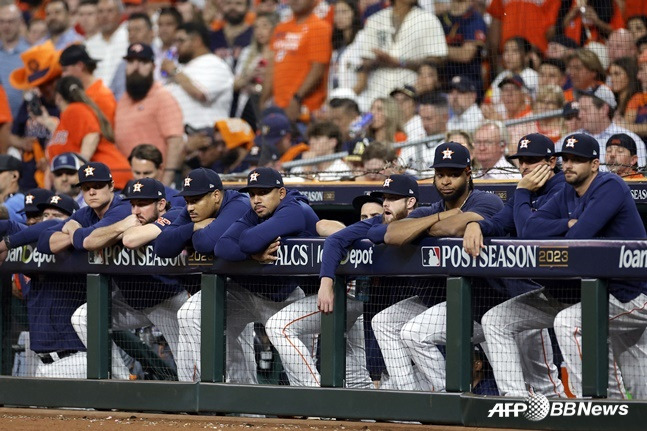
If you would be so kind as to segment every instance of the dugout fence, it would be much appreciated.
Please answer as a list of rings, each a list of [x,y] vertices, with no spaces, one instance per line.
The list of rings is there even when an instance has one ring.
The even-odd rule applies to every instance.
[[[552,240],[532,241],[493,239],[479,258],[473,260],[462,253],[462,242],[456,239],[428,240],[417,246],[395,247],[375,246],[367,241],[356,242],[338,272],[334,313],[322,317],[321,340],[321,388],[262,385],[241,385],[225,383],[225,319],[227,276],[254,275],[270,281],[277,277],[318,276],[323,239],[293,240],[284,241],[276,264],[264,265],[253,262],[232,263],[186,253],[173,260],[157,259],[147,247],[131,254],[118,246],[92,253],[67,253],[53,257],[39,254],[32,245],[12,250],[0,270],[2,277],[2,376],[0,380],[0,404],[16,406],[62,407],[201,413],[249,413],[284,416],[313,416],[331,418],[418,421],[425,423],[536,429],[642,429],[647,406],[644,400],[606,400],[607,389],[608,279],[643,280],[647,277],[647,241],[620,241],[606,240],[574,241]],[[583,400],[552,400],[541,405],[530,399],[478,396],[470,393],[472,362],[472,294],[471,277],[518,279],[524,278],[581,280],[581,294],[583,313]],[[345,277],[370,276],[404,280],[425,277],[448,277],[447,289],[446,393],[352,389],[344,389],[346,312]],[[200,274],[202,295],[202,370],[200,383],[109,380],[110,360],[110,277],[127,275],[144,275],[152,273],[172,275]],[[14,273],[31,275],[63,273],[87,273],[88,331],[88,380],[20,378],[7,376],[11,350],[8,344],[10,284],[9,276]],[[530,413],[547,409],[544,416]]]

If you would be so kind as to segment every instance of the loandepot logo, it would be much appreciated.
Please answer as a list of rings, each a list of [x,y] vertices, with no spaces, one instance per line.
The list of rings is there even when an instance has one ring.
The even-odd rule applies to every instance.
[[[544,395],[535,393],[529,393],[528,397],[522,402],[498,402],[488,411],[488,418],[495,417],[501,418],[516,417],[522,416],[530,421],[537,422],[542,420],[549,416],[553,417],[598,416],[613,416],[618,415],[623,416],[628,414],[628,405],[624,404],[599,404],[588,401],[571,402],[556,401],[550,402]]]

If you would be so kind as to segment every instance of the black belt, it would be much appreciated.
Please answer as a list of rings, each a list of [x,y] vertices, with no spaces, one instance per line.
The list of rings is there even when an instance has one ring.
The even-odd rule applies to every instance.
[[[39,353],[37,354],[41,360],[45,364],[50,364],[56,362],[56,361],[72,355],[78,352],[78,350],[64,350],[56,352],[48,353]]]

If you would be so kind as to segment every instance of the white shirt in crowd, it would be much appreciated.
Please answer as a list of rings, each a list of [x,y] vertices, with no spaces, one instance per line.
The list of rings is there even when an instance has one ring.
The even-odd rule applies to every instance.
[[[426,171],[433,164],[435,143],[411,146],[402,148],[399,157],[401,163],[413,171]],[[420,140],[426,137],[426,133],[420,116],[415,114],[404,126],[404,130],[407,136],[407,141],[411,141]]]
[[[521,179],[521,175],[517,167],[512,164],[505,159],[505,156],[502,156],[496,164],[491,168],[486,171],[485,170],[475,176],[475,179],[500,180],[516,180]]]
[[[98,60],[97,67],[94,73],[95,77],[102,79],[107,86],[112,82],[116,71],[123,58],[127,54],[128,46],[128,32],[125,24],[121,24],[107,41],[100,32],[89,38],[85,43],[88,53],[91,58]]]
[[[462,115],[455,115],[447,122],[447,131],[452,131],[463,130],[473,134],[475,130],[484,119],[484,117],[480,109],[477,104],[472,104]]]
[[[325,172],[319,172],[314,175],[314,179],[318,181],[336,181],[341,180],[342,177],[347,177],[352,176],[352,168],[348,165],[341,159],[336,159],[331,165],[326,168]],[[301,165],[290,170],[290,173],[297,175],[304,174],[304,169]],[[301,182],[293,180],[290,182]],[[306,172],[305,175],[309,175]]]

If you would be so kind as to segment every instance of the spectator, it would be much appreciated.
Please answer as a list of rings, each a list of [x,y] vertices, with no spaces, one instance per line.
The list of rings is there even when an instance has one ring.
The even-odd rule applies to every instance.
[[[647,16],[643,15],[635,15],[629,17],[626,23],[626,27],[630,33],[635,43],[637,41],[642,37],[647,36]]]
[[[640,85],[637,79],[638,68],[635,59],[631,57],[621,57],[614,59],[608,69],[608,77],[609,83],[618,104],[615,114],[615,122],[622,122],[626,113],[628,102],[634,95],[640,91]]]
[[[635,58],[637,54],[637,50],[633,36],[629,31],[623,28],[621,28],[612,32],[606,44],[608,58],[610,62],[623,57]]]
[[[448,57],[442,68],[443,81],[447,82],[454,76],[460,75],[469,78],[476,84],[478,100],[482,99],[484,91],[481,69],[481,51],[485,47],[487,27],[483,17],[473,5],[472,2],[460,0],[451,0],[449,11],[439,16],[442,24],[448,46]]]
[[[77,44],[73,44],[63,50],[59,59],[59,62],[62,68],[62,76],[73,76],[81,81],[88,97],[97,105],[111,125],[114,125],[115,113],[117,103],[113,94],[101,79],[96,78],[93,74],[97,66],[97,61],[91,58],[83,45]]]
[[[98,17],[98,11],[97,0],[81,0],[77,9],[77,28],[79,28],[86,40],[94,36],[99,32]]]
[[[288,117],[281,113],[277,112],[271,112],[265,115],[260,125],[261,132],[255,139],[256,145],[261,148],[261,159],[260,166],[266,165],[263,162],[271,160],[280,163],[292,160],[299,157],[304,151],[308,150],[308,146],[303,143],[297,143],[297,135],[293,131],[293,127]]]
[[[580,130],[582,126],[582,123],[579,117],[579,102],[575,101],[571,101],[573,102],[568,102],[564,105],[562,114],[564,119],[564,130],[565,134],[571,134],[578,130]]]
[[[202,24],[186,23],[179,27],[176,33],[176,40],[178,55],[179,69],[171,59],[163,59],[161,69],[168,74],[170,82],[167,84],[167,88],[179,103],[186,123],[197,129],[211,127],[215,121],[229,117],[232,102],[233,86],[233,74],[225,62],[208,50],[209,38],[207,29]]]
[[[579,109],[579,117],[582,123],[582,128],[579,132],[592,136],[598,141],[600,148],[599,158],[601,171],[607,170],[606,166],[602,166],[606,162],[605,151],[607,141],[613,134],[624,133],[632,137],[636,143],[639,166],[645,166],[646,162],[645,155],[645,144],[639,137],[632,132],[619,126],[612,121],[614,117],[614,112],[617,107],[617,103],[613,94],[606,85],[602,84],[588,92],[580,92],[578,97]]]
[[[40,43],[41,41],[46,40],[48,32],[46,23],[45,23],[44,19],[36,18],[32,18],[29,22],[27,28],[25,39],[29,46],[34,46]]]
[[[225,61],[233,71],[236,67],[241,51],[251,43],[254,31],[252,26],[246,22],[245,18],[249,10],[249,2],[246,0],[223,0],[221,5],[224,22],[223,27],[216,31],[211,33],[210,43],[209,46],[211,51]]]
[[[493,179],[497,180],[510,179],[520,179],[521,177],[517,168],[505,159],[505,153],[506,147],[509,141],[509,136],[506,128],[500,121],[485,121],[478,126],[474,135],[474,159],[479,165],[482,171],[477,177],[480,179]]]
[[[447,129],[447,124],[449,120],[449,105],[447,99],[438,93],[426,93],[424,94],[420,94],[417,99],[418,105],[418,112],[421,119],[426,136],[432,136],[444,133]]]
[[[22,211],[24,207],[24,195],[19,192],[19,180],[22,168],[20,160],[12,156],[5,154],[0,154],[0,201],[6,207],[9,212],[9,219],[15,221],[25,223],[26,219]]]
[[[45,20],[47,25],[49,38],[55,46],[57,50],[61,50],[74,43],[82,42],[85,39],[75,30],[71,20],[69,6],[65,0],[51,0],[46,3],[45,8],[46,15]]]
[[[639,39],[636,42],[637,49],[639,54],[641,54],[645,52],[646,49],[647,51],[647,36],[644,36]]]
[[[605,81],[605,74],[604,69],[598,57],[591,51],[584,49],[578,49],[565,58],[567,75],[571,81],[573,88],[566,91],[565,96],[566,101],[570,101],[574,100],[574,90],[587,91]]]
[[[541,64],[538,70],[539,75],[538,80],[539,87],[547,85],[556,85],[565,91],[568,79],[566,73],[566,68],[565,64],[562,60],[549,58],[544,60]]]
[[[51,177],[51,182],[54,190],[57,194],[66,195],[72,198],[80,208],[86,206],[83,196],[79,186],[78,169],[87,162],[83,160],[75,153],[68,152],[59,154],[52,159],[50,167]]]
[[[364,173],[356,178],[357,181],[382,181],[390,175],[396,173],[397,159],[397,154],[390,143],[384,143],[376,141],[367,146],[365,150],[361,155],[362,169]]]
[[[357,102],[354,100],[349,98],[333,97],[329,103],[329,119],[339,128],[344,149],[348,151],[353,148],[357,138],[356,136],[350,136],[350,125],[360,117],[360,111]]]
[[[572,52],[580,47],[574,40],[562,34],[563,35],[557,35],[552,37],[549,41],[547,50],[545,54],[545,59],[552,59],[565,60],[566,56],[570,55]]]
[[[209,145],[198,149],[199,153],[200,166],[211,169],[218,173],[223,173],[227,174],[247,171],[250,167],[247,157],[251,149],[254,145],[254,133],[250,125],[242,119],[234,118],[225,119],[217,121],[214,125],[214,136]]]
[[[390,97],[396,101],[400,112],[404,131],[408,140],[416,140],[425,137],[425,133],[421,118],[417,113],[417,106],[416,101],[417,95],[413,86],[406,85],[406,86],[397,88],[390,92]]]
[[[151,46],[137,43],[129,47],[125,59],[127,63],[126,74],[126,92],[117,105],[115,120],[115,144],[122,154],[129,155],[136,146],[142,143],[150,143],[161,151],[165,166],[165,170],[160,179],[166,186],[172,184],[182,164],[183,150],[183,118],[180,106],[171,93],[153,78],[154,56]]]
[[[476,103],[477,97],[477,92],[475,84],[468,78],[460,76],[455,76],[450,82],[449,105],[452,111],[453,115],[447,123],[447,130],[464,130],[472,133],[484,118],[481,110]]]
[[[624,122],[619,125],[628,129],[642,137],[647,137],[647,53],[643,53],[639,58],[638,71],[637,76],[640,86],[641,91],[633,96],[628,103],[625,114]]]
[[[98,78],[102,79],[104,83],[112,83],[115,74],[120,61],[128,46],[128,34],[126,26],[121,24],[121,15],[123,8],[121,1],[117,0],[98,0],[98,21],[100,32],[86,40],[86,46],[90,57],[99,61],[95,75]]]
[[[13,118],[7,97],[3,86],[0,83],[0,154],[5,154],[10,144],[11,134],[11,127]]]
[[[145,178],[163,178],[164,166],[163,156],[159,149],[150,144],[141,144],[134,147],[128,158],[130,165],[133,178],[131,182]],[[183,197],[176,197],[177,191],[170,187],[165,185],[166,199],[170,202],[172,207],[180,207],[185,205]]]
[[[615,2],[592,2],[581,7],[577,1],[573,1],[570,9],[563,19],[562,26],[564,30],[564,34],[574,40],[581,46],[586,46],[588,42],[603,42],[608,35],[613,31],[624,27],[624,21],[622,17],[620,9]]]
[[[357,93],[357,83],[356,70],[361,64],[361,60],[357,46],[356,37],[362,28],[362,25],[358,2],[357,0],[342,0],[334,2],[334,12],[332,38],[332,47],[333,51],[330,66],[330,74],[328,82],[328,93],[337,88],[348,88]]]
[[[629,135],[621,133],[621,134],[612,135],[607,142],[606,146],[607,160],[607,166],[609,170],[626,179],[643,179],[646,177],[637,171],[638,165],[637,146],[635,141]]]
[[[373,116],[373,120],[367,131],[367,137],[372,140],[389,143],[402,142],[408,138],[404,132],[402,114],[396,102],[390,98],[379,98],[373,101],[370,112]]]
[[[173,55],[176,31],[183,22],[181,14],[173,7],[164,7],[160,9],[157,21],[157,37],[161,43],[160,52],[163,52],[165,56],[168,55]]]
[[[332,52],[331,29],[329,25],[314,14],[315,0],[301,0],[290,4],[294,16],[290,21],[279,24],[274,31],[271,42],[271,57],[260,101],[262,107],[272,98],[275,105],[284,109],[288,118],[292,121],[297,120],[304,110],[313,112],[320,108],[326,99],[328,68]]]
[[[340,129],[332,122],[325,121],[319,122],[311,123],[307,131],[309,149],[301,155],[303,160],[329,155],[341,151],[342,145]],[[313,173],[313,179],[320,181],[336,181],[351,175],[351,167],[345,163],[342,159],[336,159],[312,165],[293,168],[289,173],[299,175]]]
[[[476,164],[473,156],[474,152],[474,143],[472,137],[468,132],[460,130],[451,130],[446,133],[445,138],[445,142],[456,142],[468,149],[470,156],[471,162],[471,166],[472,170],[479,170],[480,166]]]
[[[61,118],[52,117],[44,111],[43,115],[36,117],[36,120],[50,131],[52,137],[47,146],[47,155],[50,160],[57,155],[66,152],[72,152],[80,154],[84,159],[97,162],[102,161],[111,166],[114,173],[115,186],[122,190],[131,177],[130,170],[127,160],[119,151],[114,144],[114,132],[109,122],[93,101],[90,100],[84,90],[81,81],[71,76],[61,78],[56,86],[57,98],[57,104],[61,112]]]
[[[427,62],[420,65],[417,71],[417,76],[414,87],[417,94],[421,95],[425,93],[437,92],[440,88],[440,84],[437,66],[431,62]]]
[[[559,86],[555,85],[545,85],[539,87],[536,99],[533,106],[533,111],[537,114],[561,109],[564,104],[564,99],[563,92]],[[550,138],[553,142],[557,142],[563,135],[562,119],[557,117],[538,120],[534,128],[541,134]]]
[[[505,109],[505,113],[503,118],[494,118],[501,120],[501,119],[510,120],[524,118],[532,115],[532,109],[529,103],[530,99],[529,92],[522,79],[518,74],[504,79],[499,85],[502,103]],[[509,141],[506,154],[514,155],[517,148],[516,142],[523,136],[537,131],[534,122],[528,122],[508,127]]]
[[[22,66],[21,54],[29,48],[29,44],[21,35],[21,27],[23,23],[21,12],[17,6],[12,3],[0,6],[0,82],[5,85],[5,90],[13,117],[17,116],[20,107],[22,103],[22,91],[8,84],[10,83],[9,77],[12,71]]]

